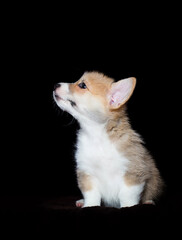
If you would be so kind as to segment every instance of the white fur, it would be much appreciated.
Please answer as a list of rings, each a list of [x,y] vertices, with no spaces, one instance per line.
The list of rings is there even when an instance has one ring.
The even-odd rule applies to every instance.
[[[132,206],[139,203],[141,191],[143,190],[144,184],[137,185],[133,186],[127,186],[124,181],[123,177],[126,172],[127,168],[128,159],[120,152],[116,148],[114,144],[110,141],[104,129],[104,124],[99,124],[88,122],[84,122],[84,124],[78,135],[77,149],[76,156],[77,165],[78,169],[86,173],[91,176],[93,180],[92,185],[93,189],[85,193],[83,193],[84,197],[84,207],[89,206],[95,206],[100,205],[102,199],[105,204],[109,206],[120,207]]]

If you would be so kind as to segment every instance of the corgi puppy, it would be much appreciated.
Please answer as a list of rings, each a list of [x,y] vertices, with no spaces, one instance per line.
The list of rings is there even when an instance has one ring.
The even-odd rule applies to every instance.
[[[78,120],[80,127],[77,138],[76,163],[76,169],[78,185],[84,198],[76,202],[76,206],[83,207],[100,206],[102,202],[107,206],[122,208],[132,206],[141,203],[152,203],[160,194],[163,183],[162,179],[153,159],[144,146],[141,137],[131,128],[126,111],[126,103],[132,95],[137,81],[134,77],[128,78],[115,82],[113,78],[108,77],[101,73],[97,72],[85,72],[81,78],[76,83],[60,83],[56,84],[53,93],[54,99],[59,107],[71,114],[74,118]]]

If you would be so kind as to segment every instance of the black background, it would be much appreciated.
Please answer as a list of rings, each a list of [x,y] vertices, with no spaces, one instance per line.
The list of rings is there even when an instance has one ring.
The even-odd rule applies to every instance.
[[[157,164],[166,183],[169,194],[180,193],[181,183],[181,138],[181,108],[180,104],[181,88],[181,77],[180,73],[181,63],[180,35],[176,15],[171,22],[172,9],[165,12],[163,8],[154,7],[150,13],[148,7],[141,16],[138,12],[117,12],[113,12],[112,22],[109,10],[105,12],[94,8],[92,13],[83,12],[80,22],[77,18],[80,12],[73,15],[65,8],[59,8],[60,12],[50,15],[49,11],[36,7],[29,13],[27,8],[20,14],[14,13],[13,17],[4,17],[4,29],[2,49],[1,108],[1,154],[0,195],[26,195],[51,196],[74,195],[79,194],[76,181],[75,170],[74,153],[76,138],[76,132],[79,127],[70,115],[58,109],[53,100],[52,93],[54,84],[58,82],[73,82],[78,80],[84,71],[97,70],[117,80],[133,76],[137,78],[137,85],[134,93],[128,104],[128,113],[133,127],[145,140],[146,146],[155,159]],[[62,16],[63,11],[68,14]]]

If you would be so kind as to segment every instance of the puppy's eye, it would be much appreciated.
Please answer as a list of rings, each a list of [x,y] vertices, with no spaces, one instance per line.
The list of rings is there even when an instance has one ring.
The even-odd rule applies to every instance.
[[[87,87],[85,83],[83,82],[79,83],[78,86],[82,89],[86,89]]]

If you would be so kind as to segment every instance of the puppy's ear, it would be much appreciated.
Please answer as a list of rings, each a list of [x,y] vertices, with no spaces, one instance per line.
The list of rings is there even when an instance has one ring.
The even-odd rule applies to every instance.
[[[132,77],[130,78],[124,79],[117,82],[115,82],[111,85],[111,89],[109,90],[108,97],[109,105],[111,109],[117,109],[123,105],[131,96],[134,90],[136,83],[136,78]]]

